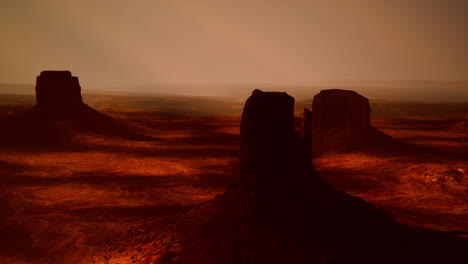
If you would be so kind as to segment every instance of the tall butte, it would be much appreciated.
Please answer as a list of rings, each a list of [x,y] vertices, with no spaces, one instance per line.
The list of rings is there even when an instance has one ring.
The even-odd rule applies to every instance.
[[[163,218],[156,216],[155,220],[138,226],[109,243],[106,251],[106,258],[123,262],[132,261],[134,255],[147,260],[143,263],[198,264],[252,264],[367,263],[449,263],[463,255],[467,244],[451,235],[408,227],[395,223],[392,219],[364,200],[339,191],[323,180],[313,168],[310,157],[310,135],[308,131],[303,138],[294,128],[294,98],[285,93],[254,91],[247,101],[243,111],[240,131],[241,135],[240,184],[232,184],[223,195],[183,211],[179,214]],[[310,112],[305,111],[305,130],[310,131]]]
[[[63,117],[72,113],[76,113],[81,108],[85,106],[82,99],[81,93],[81,89],[78,78],[72,75],[70,71],[44,71],[36,78],[36,95],[37,107],[49,115],[59,117]]]
[[[310,134],[305,133],[305,138],[301,137],[295,129],[294,104],[294,98],[283,92],[266,92],[255,90],[245,104],[240,128],[241,142],[240,148],[241,152],[240,162],[241,186],[247,193],[248,199],[252,199],[255,203],[259,202],[262,209],[272,205],[276,207],[285,200],[279,193],[291,197],[297,194],[296,186],[313,172],[312,160],[307,151],[310,146],[306,147],[307,142],[310,142]],[[305,114],[305,124],[310,123],[310,115]]]
[[[337,190],[321,178],[311,165],[310,136],[310,112],[305,111],[304,116],[306,133],[302,138],[294,126],[294,98],[285,93],[255,90],[245,104],[241,124],[240,184],[231,186],[224,194],[166,221],[167,225],[146,226],[141,229],[158,230],[154,233],[166,235],[153,240],[138,236],[138,241],[148,240],[149,245],[133,244],[124,239],[122,250],[145,248],[145,254],[155,257],[156,262],[177,264],[190,263],[214,264],[219,263],[233,264],[238,263],[298,263],[414,263],[437,259],[449,259],[458,253],[461,246],[446,236],[437,236],[430,232],[418,231],[427,241],[415,238],[412,229],[393,222],[391,218],[363,200]],[[426,248],[437,248],[445,253],[431,251],[427,253]]]
[[[36,105],[24,113],[1,124],[0,125],[0,140],[3,144],[11,147],[37,145],[48,147],[59,147],[80,145],[78,138],[84,134],[98,133],[122,138],[132,140],[153,140],[155,139],[141,134],[126,124],[105,114],[99,112],[89,106],[83,102],[81,94],[81,88],[77,77],[73,76],[70,71],[44,71],[37,77],[36,84]]]

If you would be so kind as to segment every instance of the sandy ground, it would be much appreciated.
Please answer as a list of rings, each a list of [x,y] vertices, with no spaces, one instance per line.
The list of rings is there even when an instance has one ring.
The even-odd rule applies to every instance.
[[[105,256],[112,239],[121,235],[131,228],[145,223],[158,221],[187,207],[211,199],[224,191],[226,185],[238,177],[239,117],[198,117],[169,120],[157,113],[128,111],[122,112],[113,110],[107,113],[132,124],[145,134],[163,139],[155,142],[138,142],[91,134],[76,135],[80,148],[64,150],[26,149],[1,149],[0,157],[0,263],[77,263],[92,252]],[[374,125],[386,133],[410,145],[410,149],[402,151],[373,150],[346,154],[332,154],[315,158],[314,162],[322,177],[337,188],[353,195],[361,197],[389,213],[401,223],[438,230],[468,232],[468,151],[467,134],[452,131],[455,120],[433,119],[416,119],[373,120]],[[115,263],[104,257],[95,263]],[[129,263],[136,263],[136,259],[128,257]]]

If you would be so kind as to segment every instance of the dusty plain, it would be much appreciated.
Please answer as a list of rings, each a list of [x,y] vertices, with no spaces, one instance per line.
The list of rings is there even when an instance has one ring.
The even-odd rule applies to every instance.
[[[79,263],[84,259],[91,259],[95,263],[144,263],[149,256],[145,255],[145,247],[149,242],[142,241],[140,248],[131,255],[117,257],[119,252],[112,252],[112,242],[125,236],[130,242],[133,236],[127,232],[147,223],[156,223],[166,216],[176,214],[189,207],[211,199],[224,191],[226,185],[238,179],[239,125],[243,102],[221,98],[212,98],[173,96],[132,96],[84,95],[84,101],[94,108],[131,125],[144,134],[159,139],[154,141],[132,141],[97,133],[68,133],[60,147],[0,147],[0,263],[22,264],[43,263]],[[402,149],[371,149],[344,154],[329,154],[313,158],[315,166],[323,178],[338,189],[362,198],[390,214],[400,223],[436,230],[451,232],[468,237],[468,103],[448,103],[371,100],[373,126],[406,144]],[[34,105],[34,97],[25,95],[0,95],[0,121],[14,117]],[[303,107],[310,107],[311,99],[296,102],[298,117]]]

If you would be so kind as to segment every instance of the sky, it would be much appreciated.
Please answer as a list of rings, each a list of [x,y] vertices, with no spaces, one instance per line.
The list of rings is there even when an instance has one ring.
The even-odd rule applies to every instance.
[[[34,83],[41,70],[69,70],[80,79],[82,85],[119,85],[260,83],[302,85],[327,80],[468,80],[468,1],[464,0],[209,0],[73,0],[0,0],[0,82],[19,83]]]

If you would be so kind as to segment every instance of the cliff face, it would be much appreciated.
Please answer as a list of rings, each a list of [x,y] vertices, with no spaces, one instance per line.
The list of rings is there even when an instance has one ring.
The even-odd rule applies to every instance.
[[[313,168],[310,153],[310,145],[306,146],[311,141],[301,137],[294,127],[294,98],[283,92],[263,92],[259,90],[255,90],[246,102],[243,112],[240,130],[241,138],[241,155],[240,159],[241,187],[246,193],[246,198],[257,208],[256,212],[280,209],[285,197],[276,194],[281,193],[291,197],[297,194],[295,187],[313,172]],[[267,209],[273,205],[274,208]]]
[[[36,99],[38,108],[51,114],[62,116],[78,111],[79,108],[84,106],[81,95],[81,86],[80,88],[78,77],[73,77],[70,71],[44,71],[36,78]]]
[[[240,161],[242,174],[247,175],[255,174],[255,177],[243,177],[243,185],[254,188],[257,188],[253,186],[262,186],[265,182],[278,181],[277,177],[283,173],[290,167],[294,161],[294,156],[298,155],[294,151],[294,145],[297,140],[294,128],[294,99],[285,93],[269,92],[263,92],[259,90],[255,90],[250,98],[246,102],[242,116],[240,131],[241,137],[241,157]]]
[[[312,104],[312,114],[313,139],[314,153],[318,154],[329,152],[342,152],[351,151],[387,142],[390,138],[379,131],[372,126],[370,120],[370,108],[368,99],[353,91],[334,89],[329,90],[322,90],[319,94],[315,95]]]

